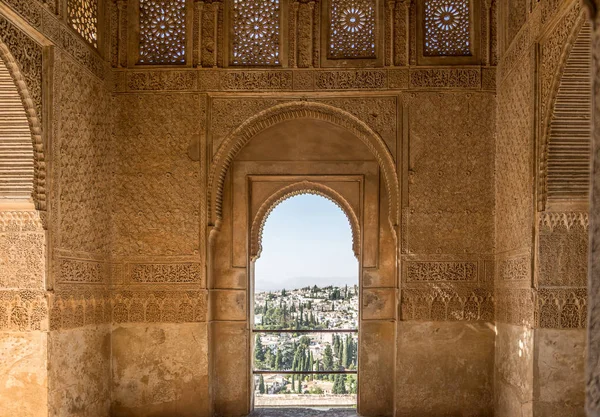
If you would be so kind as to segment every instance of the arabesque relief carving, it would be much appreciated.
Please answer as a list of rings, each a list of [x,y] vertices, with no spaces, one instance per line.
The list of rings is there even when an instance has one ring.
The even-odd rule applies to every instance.
[[[451,262],[446,261],[442,262],[408,262],[406,274],[406,282],[477,282],[477,268],[478,266],[476,262]]]
[[[441,284],[440,286],[429,289],[421,289],[409,288],[402,290],[401,296],[402,320],[460,321],[494,321],[494,297],[493,293],[485,289],[462,287]]]

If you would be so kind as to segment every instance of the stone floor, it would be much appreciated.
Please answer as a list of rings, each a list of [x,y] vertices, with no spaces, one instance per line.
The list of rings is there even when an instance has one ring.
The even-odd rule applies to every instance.
[[[332,409],[326,410],[321,408],[317,409],[303,408],[263,408],[261,409],[256,409],[247,417],[357,417],[358,415],[354,409]]]

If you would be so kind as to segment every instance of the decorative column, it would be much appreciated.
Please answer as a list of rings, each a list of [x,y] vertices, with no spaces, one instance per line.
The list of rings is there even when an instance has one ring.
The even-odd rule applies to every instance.
[[[312,62],[313,54],[313,34],[314,28],[313,19],[315,4],[314,0],[309,2],[300,4],[298,19],[298,67],[303,68],[309,68],[313,66]]]
[[[397,0],[395,8],[394,27],[395,31],[394,54],[394,66],[404,66],[408,65],[408,42],[409,20],[409,10],[410,0]]]
[[[117,6],[118,8],[118,35],[117,33],[118,41],[118,66],[122,68],[127,68],[127,54],[128,44],[127,39],[128,35],[127,26],[127,0],[118,0]]]
[[[200,0],[196,0],[194,4],[193,35],[193,66],[197,67],[201,66],[201,61],[202,35],[202,15],[204,7],[204,1]]]
[[[288,57],[289,63],[289,67],[293,68],[297,67],[296,59],[297,53],[297,34],[298,30],[297,26],[298,22],[298,17],[299,3],[296,1],[292,1],[290,5],[289,18],[288,26],[289,32],[289,52]]]
[[[202,67],[216,67],[217,63],[217,33],[218,19],[219,3],[212,3],[204,5],[201,22],[201,47],[200,58]]]
[[[394,37],[394,12],[395,0],[386,0],[385,21],[385,66],[393,66]]]

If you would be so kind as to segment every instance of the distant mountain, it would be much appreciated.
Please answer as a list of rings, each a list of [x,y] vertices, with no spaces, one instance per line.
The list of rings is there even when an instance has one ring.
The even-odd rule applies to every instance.
[[[278,281],[273,280],[273,281],[257,277],[255,283],[255,292],[275,291],[279,291],[283,289],[290,290],[316,285],[320,287],[325,287],[331,285],[340,287],[346,285],[352,286],[353,285],[358,284],[358,277],[299,277],[283,279]]]

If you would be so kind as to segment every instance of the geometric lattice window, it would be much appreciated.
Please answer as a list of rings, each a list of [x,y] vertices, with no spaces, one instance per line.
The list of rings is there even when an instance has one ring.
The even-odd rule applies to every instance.
[[[471,55],[470,24],[470,0],[425,0],[425,17],[424,50],[423,52],[425,56],[466,56]]]
[[[95,47],[97,47],[98,14],[98,5],[97,0],[68,0],[67,5],[68,20],[70,25],[88,42]]]
[[[139,63],[148,64],[185,64],[186,20],[185,0],[140,0],[140,15]]]
[[[232,38],[232,65],[278,65],[280,61],[280,0],[233,0]]]
[[[330,9],[329,54],[329,58],[375,58],[375,54],[376,34],[375,30],[376,18],[376,0],[331,0]]]

